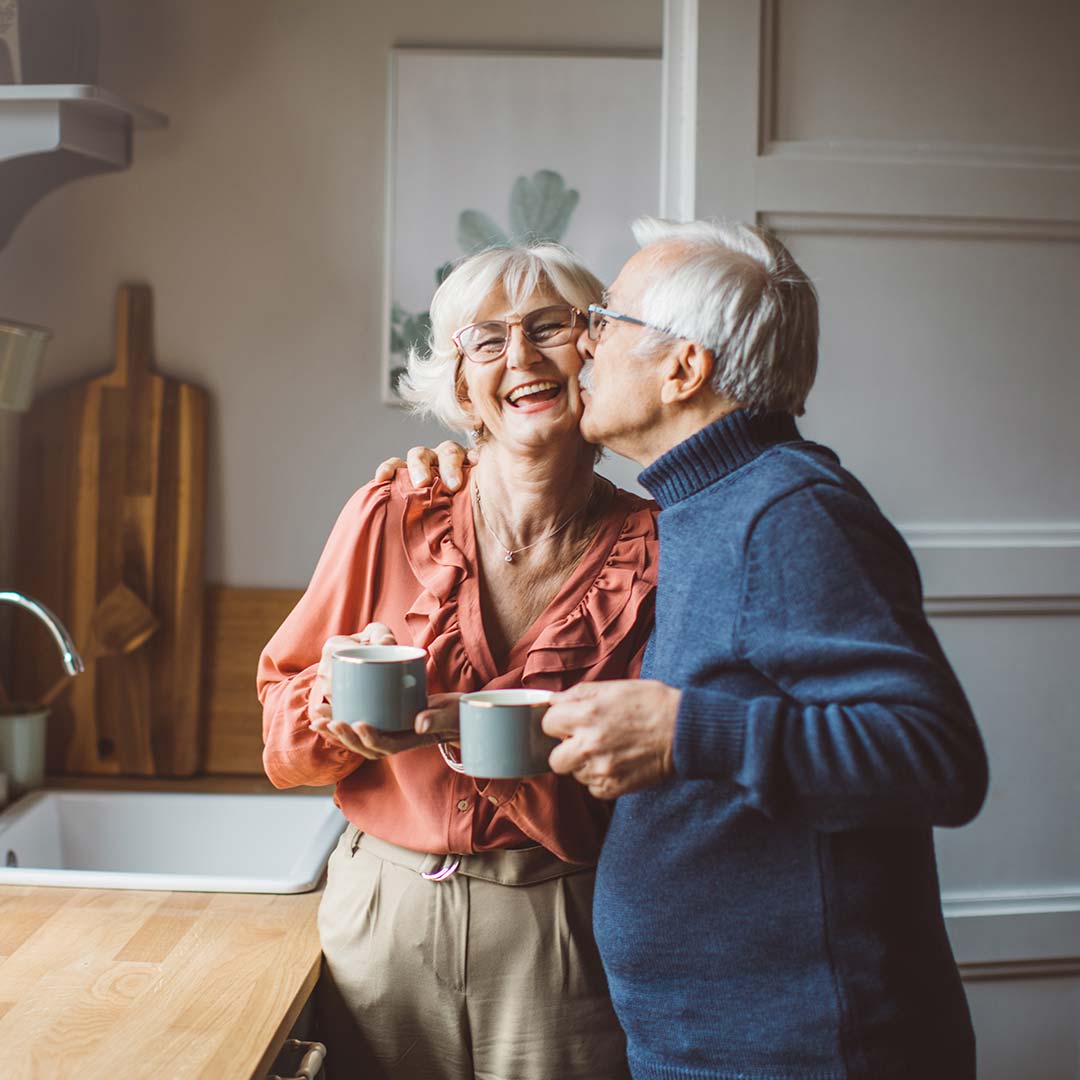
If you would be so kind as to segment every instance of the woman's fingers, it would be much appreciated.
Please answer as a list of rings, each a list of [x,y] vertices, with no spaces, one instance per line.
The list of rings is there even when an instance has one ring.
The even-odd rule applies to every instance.
[[[383,623],[374,622],[368,624],[358,635],[354,635],[355,641],[360,644],[369,645],[391,645],[396,644],[396,638],[392,630]]]
[[[358,643],[359,635],[350,636],[342,635],[335,635],[325,640],[322,650],[319,672],[329,671],[329,661],[334,652],[354,646]]]
[[[385,753],[377,750],[368,744],[366,740],[362,738],[357,729],[366,725],[351,726],[342,721],[331,721],[327,727],[338,743],[347,749],[369,760],[374,760],[386,755]]]
[[[332,717],[332,707],[329,701],[323,700],[308,706],[309,721],[314,728],[316,724],[325,725]]]
[[[414,723],[414,729],[417,734],[426,734],[435,737],[448,734],[457,735],[459,727],[457,703],[439,708],[428,708],[418,714]]]
[[[449,732],[456,735],[458,730],[458,702],[463,694],[456,692],[429,695],[426,709],[417,714],[414,723],[414,730],[419,734],[432,734],[435,741],[446,741],[437,736]]]

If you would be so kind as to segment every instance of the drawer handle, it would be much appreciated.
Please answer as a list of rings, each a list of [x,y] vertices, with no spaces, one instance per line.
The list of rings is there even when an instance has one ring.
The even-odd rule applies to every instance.
[[[326,1046],[319,1042],[288,1039],[283,1046],[283,1053],[302,1054],[301,1058],[294,1074],[288,1077],[272,1074],[268,1076],[265,1080],[315,1080],[322,1066],[326,1056]]]

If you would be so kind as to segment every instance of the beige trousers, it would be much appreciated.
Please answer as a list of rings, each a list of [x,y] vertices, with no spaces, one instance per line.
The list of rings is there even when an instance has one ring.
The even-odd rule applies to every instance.
[[[612,1010],[590,925],[594,872],[567,866],[541,847],[463,856],[458,871],[441,881],[421,877],[458,858],[411,852],[348,827],[332,855],[318,921],[325,960],[317,998],[330,1080],[628,1080],[624,1037]]]

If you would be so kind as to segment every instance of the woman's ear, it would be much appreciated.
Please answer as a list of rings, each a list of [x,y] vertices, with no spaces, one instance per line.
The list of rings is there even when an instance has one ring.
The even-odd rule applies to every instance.
[[[466,416],[470,421],[474,421],[472,402],[468,392],[468,388],[462,363],[459,360],[459,365],[455,377],[455,395],[457,403]]]
[[[689,400],[705,389],[709,388],[716,365],[715,355],[712,351],[694,342],[682,340],[665,356],[663,363],[663,377],[661,385],[661,401],[665,404],[672,404]]]

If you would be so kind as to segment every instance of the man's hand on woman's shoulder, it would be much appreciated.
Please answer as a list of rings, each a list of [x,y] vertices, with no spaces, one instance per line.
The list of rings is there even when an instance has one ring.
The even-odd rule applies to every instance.
[[[475,451],[470,451],[456,442],[446,440],[434,449],[421,446],[416,446],[410,449],[405,460],[398,457],[393,457],[382,462],[374,474],[374,481],[386,481],[391,479],[397,469],[407,467],[414,487],[426,487],[432,485],[437,470],[444,485],[451,491],[459,491],[464,481],[464,470],[475,463]]]

